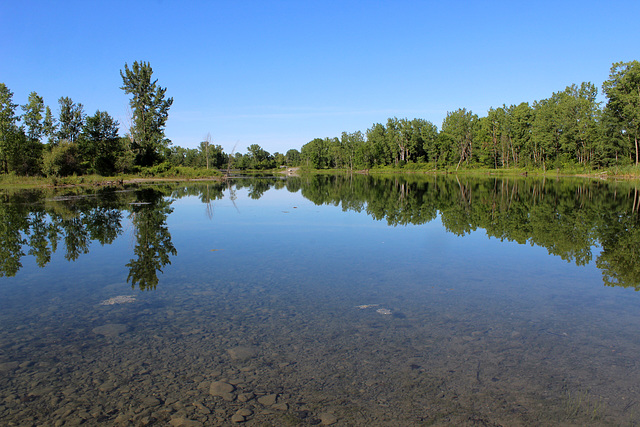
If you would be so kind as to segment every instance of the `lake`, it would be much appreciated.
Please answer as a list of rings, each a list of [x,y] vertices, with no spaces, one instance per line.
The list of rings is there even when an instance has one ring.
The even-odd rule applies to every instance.
[[[640,200],[637,183],[582,179],[480,178],[441,176],[314,175],[299,177],[240,178],[224,182],[169,183],[121,187],[0,192],[0,424],[9,426],[64,425],[336,425],[636,425],[640,420],[640,296]]]

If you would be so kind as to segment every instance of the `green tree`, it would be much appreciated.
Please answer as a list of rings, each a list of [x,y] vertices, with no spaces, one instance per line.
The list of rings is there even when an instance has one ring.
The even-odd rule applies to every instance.
[[[124,151],[118,134],[119,128],[119,123],[115,120],[106,112],[97,110],[94,116],[87,116],[83,130],[82,137],[79,142],[79,148],[83,158],[85,159],[91,168],[100,174],[105,175],[113,173],[116,168],[116,162],[118,158]]]
[[[166,89],[157,85],[157,80],[151,80],[153,72],[149,63],[135,61],[130,70],[126,62],[124,71],[119,71],[123,81],[121,89],[132,96],[130,103],[133,115],[130,133],[132,140],[132,148],[136,156],[136,163],[143,166],[150,166],[158,162],[162,156],[162,151],[168,147],[171,142],[165,137],[164,130],[168,116],[168,112],[173,102],[173,98],[165,98]]]
[[[364,143],[364,135],[359,131],[351,133],[342,132],[341,147],[343,152],[342,156],[345,165],[351,172],[356,164],[362,164],[362,160],[357,158],[360,148]]]
[[[44,120],[43,113],[45,112],[45,108],[43,98],[39,96],[36,92],[31,92],[29,95],[27,104],[20,106],[24,112],[22,116],[23,123],[26,127],[26,136],[31,140],[40,140],[44,132]]]
[[[448,112],[446,117],[443,122],[442,128],[442,132],[448,136],[453,144],[452,151],[457,153],[459,160],[456,169],[464,162],[468,164],[473,158],[473,152],[475,127],[478,117],[470,111],[463,108],[452,112]]]
[[[59,122],[59,127],[57,135],[59,141],[66,140],[72,143],[76,143],[82,132],[85,116],[82,103],[75,103],[68,97],[62,97],[58,100],[60,109]]]
[[[272,168],[274,165],[271,154],[265,150],[257,144],[251,144],[247,149],[248,167],[254,169],[265,169]]]
[[[83,172],[81,162],[80,150],[77,144],[65,139],[45,153],[43,157],[43,172],[48,176],[67,176],[75,174],[80,174]]]
[[[603,83],[603,89],[608,99],[605,109],[608,115],[613,118],[617,126],[618,130],[628,142],[635,154],[635,165],[639,165],[640,148],[639,144],[640,132],[640,62],[635,60],[627,63],[622,62],[614,63],[611,68],[609,79]]]
[[[12,102],[13,94],[4,83],[0,83],[0,165],[4,173],[9,173],[9,165],[15,151],[15,143],[18,131],[17,124],[19,117],[15,114],[16,104]]]
[[[57,134],[58,128],[57,120],[53,116],[53,115],[49,106],[46,106],[45,110],[45,114],[43,124],[43,134],[47,136],[48,143],[51,144],[55,143],[55,139]]]
[[[328,138],[322,139],[320,138],[316,138],[301,147],[301,158],[306,165],[320,170],[329,166],[330,158],[330,139]]]
[[[502,134],[506,117],[504,109],[500,108],[496,109],[490,108],[486,116],[479,119],[476,135],[478,139],[483,159],[483,163],[490,165],[497,169],[502,158],[504,157],[502,144]]]
[[[301,158],[300,152],[296,149],[291,149],[286,152],[285,156],[286,164],[289,166],[297,166],[300,164]]]

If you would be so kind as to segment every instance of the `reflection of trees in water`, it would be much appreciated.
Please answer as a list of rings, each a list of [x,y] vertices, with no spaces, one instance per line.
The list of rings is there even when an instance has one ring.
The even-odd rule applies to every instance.
[[[119,207],[100,201],[95,197],[81,197],[75,196],[55,199],[45,199],[39,191],[11,196],[4,196],[0,206],[0,257],[3,261],[0,265],[0,275],[14,276],[22,265],[20,260],[24,256],[23,245],[29,246],[28,254],[34,256],[38,266],[42,267],[50,262],[52,254],[57,250],[59,241],[63,242],[65,260],[74,261],[82,254],[88,252],[90,241],[95,240],[103,244],[110,244],[122,231],[121,222],[122,214]],[[27,203],[23,200],[25,196],[31,200]]]
[[[635,184],[571,179],[554,180],[515,178],[497,178],[393,176],[327,176],[318,175],[298,179],[303,195],[315,203],[342,206],[343,210],[365,211],[376,220],[386,220],[389,225],[424,224],[436,218],[439,211],[442,223],[449,232],[462,236],[481,227],[490,236],[504,240],[544,247],[551,254],[578,265],[587,265],[593,258],[593,248],[598,242],[602,250],[595,263],[602,271],[605,284],[629,287],[640,290],[640,219],[640,194]]]
[[[314,203],[340,206],[345,211],[365,212],[376,220],[384,220],[391,226],[427,223],[439,217],[449,232],[462,236],[481,227],[492,238],[545,247],[548,252],[576,265],[587,265],[593,258],[593,248],[597,243],[602,249],[596,260],[606,285],[640,288],[640,194],[635,184],[571,179],[554,180],[515,178],[485,178],[430,176],[309,175],[284,179],[245,179],[215,183],[198,183],[159,186],[134,192],[99,192],[90,197],[73,197],[43,201],[41,194],[4,195],[0,204],[0,275],[14,276],[20,268],[25,246],[40,266],[46,266],[60,241],[64,246],[66,260],[74,260],[87,251],[91,240],[110,245],[122,232],[123,211],[129,211],[135,232],[134,258],[126,265],[130,268],[129,281],[143,289],[154,289],[158,282],[157,275],[176,252],[165,220],[172,210],[168,198],[199,197],[210,219],[213,215],[213,202],[227,196],[235,205],[236,190],[245,189],[251,198],[259,198],[272,188],[298,192]],[[129,204],[133,202],[143,202],[149,204]]]
[[[162,268],[170,262],[170,255],[177,256],[177,251],[173,245],[166,221],[168,216],[173,210],[170,206],[172,201],[165,200],[162,194],[152,189],[137,191],[139,202],[132,205],[130,216],[134,229],[136,243],[134,249],[135,258],[130,260],[126,265],[130,270],[126,281],[131,281],[133,287],[138,285],[140,289],[155,289],[159,281],[157,273],[162,272]]]
[[[82,196],[73,195],[46,199],[42,192],[32,192],[3,197],[0,207],[0,276],[14,276],[22,266],[21,259],[24,255],[23,246],[29,246],[28,254],[34,256],[38,266],[43,267],[51,261],[52,254],[57,251],[59,242],[63,244],[65,260],[73,261],[83,254],[88,253],[90,242],[96,241],[103,245],[112,243],[123,231],[122,220],[124,211],[130,210],[136,238],[134,253],[137,257],[128,264],[130,268],[129,280],[143,288],[154,288],[158,281],[157,272],[169,262],[169,255],[176,255],[166,223],[166,218],[171,211],[169,202],[164,200],[166,188],[133,192],[102,191]],[[149,203],[143,205],[131,204],[139,201]],[[29,203],[23,199],[28,196]]]

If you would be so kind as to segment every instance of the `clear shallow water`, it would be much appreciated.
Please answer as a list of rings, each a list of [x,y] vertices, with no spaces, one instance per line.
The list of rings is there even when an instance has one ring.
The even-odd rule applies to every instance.
[[[116,192],[100,191],[87,195],[73,194],[7,195],[2,205],[3,276],[0,280],[0,420],[7,425],[68,425],[101,423],[119,425],[231,425],[233,416],[249,425],[388,425],[621,425],[633,425],[639,421],[638,315],[638,279],[632,263],[639,243],[636,189],[633,185],[563,181],[406,179],[358,177],[348,178],[321,177],[283,180],[241,180],[231,184],[166,185]],[[136,301],[102,306],[101,302],[117,296],[132,296]],[[16,228],[21,230],[23,257],[15,252]]]

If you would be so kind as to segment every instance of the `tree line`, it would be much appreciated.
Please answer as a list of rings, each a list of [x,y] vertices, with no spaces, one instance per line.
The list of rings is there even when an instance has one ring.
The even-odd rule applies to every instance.
[[[13,100],[13,93],[4,83],[0,83],[0,169],[4,174],[61,176],[90,173],[105,175],[135,171],[140,168],[154,165],[163,160],[170,144],[164,133],[165,126],[173,99],[166,97],[166,89],[159,86],[156,80],[152,80],[152,69],[149,63],[135,61],[130,69],[127,63],[120,72],[123,83],[121,89],[130,96],[130,124],[124,137],[119,136],[120,123],[107,112],[98,110],[92,115],[86,114],[83,104],[64,96],[58,99],[58,114],[54,115],[50,106],[45,105],[43,98],[35,92],[30,93],[26,104],[18,106]]]
[[[4,174],[61,176],[90,173],[105,175],[139,171],[143,168],[155,167],[158,172],[181,166],[200,168],[271,169],[283,166],[307,166],[319,169],[333,168],[350,170],[389,166],[438,169],[460,167],[560,169],[576,167],[597,168],[638,165],[640,158],[640,63],[636,61],[613,63],[608,80],[601,85],[607,103],[598,102],[598,87],[588,82],[570,86],[542,100],[492,108],[482,118],[465,107],[448,113],[440,128],[427,120],[389,118],[385,124],[376,123],[364,132],[343,132],[339,138],[316,138],[297,149],[271,154],[257,144],[250,145],[245,153],[225,153],[220,145],[213,144],[209,133],[196,149],[172,146],[164,131],[173,98],[166,98],[166,90],[152,79],[153,70],[148,62],[136,62],[120,71],[123,91],[130,96],[130,122],[124,136],[119,136],[120,124],[105,111],[97,110],[94,115],[85,114],[83,105],[67,97],[59,97],[57,117],[36,92],[30,93],[26,104],[19,106],[13,102],[13,94],[4,83],[0,83],[0,169]]]
[[[640,62],[613,63],[609,79],[603,83],[602,87],[607,100],[603,107],[598,100],[598,87],[588,82],[569,86],[545,99],[529,103],[491,108],[483,118],[465,108],[447,113],[440,130],[432,123],[423,119],[407,119],[389,118],[386,124],[377,123],[364,132],[343,132],[339,138],[317,138],[304,145],[301,150],[301,163],[317,168],[366,169],[383,166],[423,165],[436,169],[453,167],[518,168],[527,167],[549,169],[572,167],[604,168],[617,166],[638,165],[639,159],[640,113]]]

